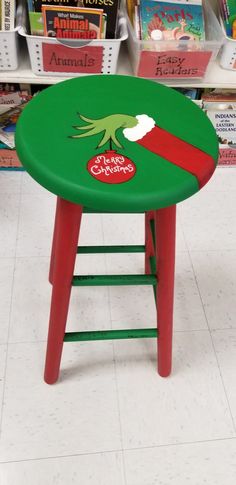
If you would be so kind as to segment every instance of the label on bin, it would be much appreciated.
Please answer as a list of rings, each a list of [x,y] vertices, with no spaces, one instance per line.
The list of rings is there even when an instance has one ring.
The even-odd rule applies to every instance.
[[[185,52],[177,51],[142,51],[140,55],[139,69],[137,75],[141,77],[160,78],[200,78],[204,76],[206,69],[211,57],[212,53],[211,51],[183,51]]]
[[[63,45],[42,43],[43,65],[44,71],[48,72],[83,73],[100,73],[102,69],[103,50],[102,46],[88,46],[77,48],[71,48]]]

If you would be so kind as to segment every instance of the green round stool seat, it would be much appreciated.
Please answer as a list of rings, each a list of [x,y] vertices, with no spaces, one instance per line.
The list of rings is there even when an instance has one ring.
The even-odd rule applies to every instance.
[[[197,192],[208,180],[214,171],[218,156],[218,143],[214,128],[204,112],[186,97],[172,89],[148,80],[117,75],[111,76],[100,75],[80,77],[61,82],[41,92],[26,106],[17,124],[16,137],[17,152],[23,165],[35,180],[51,192],[71,202],[101,211],[116,212],[141,212],[169,206],[187,198]]]

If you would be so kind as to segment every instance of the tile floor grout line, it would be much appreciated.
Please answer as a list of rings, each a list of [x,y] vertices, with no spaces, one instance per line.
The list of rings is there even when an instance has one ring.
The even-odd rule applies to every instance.
[[[18,202],[18,212],[16,232],[15,246],[14,257],[14,267],[12,280],[11,291],[11,296],[9,312],[9,316],[7,336],[6,348],[5,363],[3,375],[3,380],[2,399],[0,411],[0,440],[1,442],[2,430],[2,426],[4,411],[4,405],[6,386],[7,367],[9,343],[10,329],[13,301],[13,294],[15,278],[16,266],[16,257],[17,247],[18,235],[20,220],[21,207],[22,195],[22,188],[23,182],[22,173],[21,175],[20,188]]]
[[[120,402],[117,375],[117,370],[115,356],[115,352],[114,341],[112,341],[113,357],[115,379],[115,381],[117,400],[118,413],[119,419],[119,425],[120,433],[121,447],[122,447],[121,451],[122,457],[123,473],[124,481],[124,485],[128,485],[126,471],[124,452],[123,436],[121,422]],[[111,327],[112,330],[113,328],[112,315],[111,309],[110,292],[110,288],[108,285],[108,300],[109,312]],[[105,244],[105,235],[103,221],[103,217],[102,219],[102,228],[103,240],[103,244]],[[104,254],[105,261],[106,275],[108,271],[108,270],[106,254]]]
[[[204,444],[209,443],[216,443],[226,441],[236,441],[236,435],[232,437],[216,438],[207,440],[191,441],[182,442],[176,443],[169,443],[157,445],[153,445],[137,447],[129,448],[96,451],[89,453],[87,452],[77,453],[66,455],[56,455],[44,457],[31,458],[25,459],[12,460],[0,461],[0,465],[8,464],[13,463],[22,463],[36,461],[42,461],[59,459],[77,457],[90,456],[106,454],[119,453],[137,451],[156,449],[171,447],[194,445]]]
[[[233,426],[234,431],[236,434],[236,424],[234,420],[229,400],[225,385],[220,366],[219,361],[215,347],[210,327],[209,323],[205,309],[203,302],[202,296],[200,290],[195,272],[193,263],[190,251],[188,251],[189,253],[189,257],[194,276],[195,281],[199,295],[206,321],[208,328],[211,341],[213,350],[214,352],[216,361],[220,376],[224,392],[231,418]]]

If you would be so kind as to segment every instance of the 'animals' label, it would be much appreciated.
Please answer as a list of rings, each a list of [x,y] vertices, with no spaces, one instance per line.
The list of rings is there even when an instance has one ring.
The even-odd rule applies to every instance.
[[[97,73],[101,72],[102,66],[103,50],[103,46],[89,46],[78,48],[71,48],[67,46],[43,43],[42,45],[43,63],[44,71],[49,72],[93,73]]]

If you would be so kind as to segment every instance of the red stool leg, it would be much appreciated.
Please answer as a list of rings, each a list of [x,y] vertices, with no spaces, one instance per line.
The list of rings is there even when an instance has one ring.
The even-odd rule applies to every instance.
[[[60,198],[58,196],[57,201],[55,216],[54,229],[53,235],[53,239],[51,253],[50,266],[49,277],[49,281],[52,285],[53,283],[53,278],[54,264],[55,250],[57,234],[58,218],[59,206],[59,202]]]
[[[56,234],[53,246],[54,247],[53,266],[53,283],[47,347],[44,379],[48,384],[52,384],[56,381],[58,377],[64,337],[68,311],[71,291],[71,285],[75,262],[82,211],[82,207],[78,205],[69,202],[63,199],[58,198],[57,211]]]
[[[158,333],[158,372],[162,377],[166,377],[171,373],[172,353],[173,312],[174,288],[175,249],[176,208],[176,205],[155,211],[155,231],[156,247],[157,269],[157,276],[158,280],[157,289],[157,311]]]
[[[151,230],[150,227],[150,221],[155,219],[154,218],[154,211],[150,211],[145,213],[145,274],[150,274],[151,272],[150,263],[149,258],[155,254],[154,249],[153,243]]]

